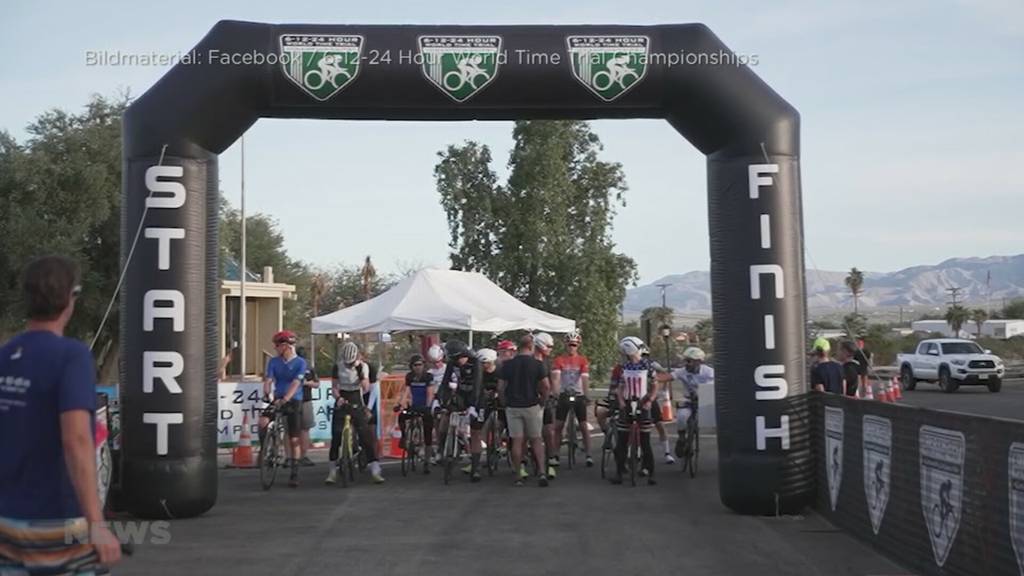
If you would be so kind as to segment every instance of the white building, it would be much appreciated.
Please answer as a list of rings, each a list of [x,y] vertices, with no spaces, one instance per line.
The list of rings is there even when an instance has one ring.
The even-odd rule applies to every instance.
[[[954,334],[952,327],[944,320],[919,320],[912,323],[911,327],[914,332],[939,333],[946,337],[973,338],[977,336],[977,326],[972,322],[966,323],[962,326],[959,334]],[[982,324],[981,334],[984,336],[1000,339],[1007,339],[1017,336],[1024,335],[1024,320],[989,320]]]

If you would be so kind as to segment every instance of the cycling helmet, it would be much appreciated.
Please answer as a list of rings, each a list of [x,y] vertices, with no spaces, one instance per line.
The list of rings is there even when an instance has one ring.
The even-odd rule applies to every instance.
[[[421,363],[425,362],[422,356],[418,354],[413,354],[409,360],[409,366],[410,370],[412,369],[414,364]]]
[[[488,348],[483,348],[477,351],[477,358],[483,363],[495,363],[497,360],[497,353],[495,350]]]
[[[642,340],[634,336],[628,336],[619,341],[619,349],[621,353],[627,356],[633,356],[642,352],[642,350],[645,345]]]
[[[464,342],[457,340],[450,340],[445,343],[445,352],[447,357],[452,360],[456,359],[463,356],[469,356],[472,352]]]
[[[273,343],[275,346],[282,343],[286,343],[291,345],[295,344],[297,339],[295,333],[291,331],[285,330],[284,331],[280,331],[275,334],[272,339]]]
[[[445,356],[444,349],[440,345],[434,344],[428,349],[427,353],[427,357],[431,362],[435,362],[442,361]]]
[[[704,351],[698,347],[687,347],[684,352],[683,355],[685,359],[702,361],[707,357]]]
[[[649,347],[644,343],[642,343],[640,347],[640,352],[642,356],[649,356],[651,352],[650,351]]]
[[[352,364],[356,362],[359,350],[357,345],[353,342],[349,341],[342,346],[341,353],[341,357],[344,364]]]
[[[578,330],[573,330],[565,335],[565,342],[568,344],[573,343],[580,344],[582,340],[582,336]]]
[[[548,351],[552,349],[554,345],[554,341],[553,337],[549,334],[545,332],[541,332],[534,335],[534,344],[538,347],[545,351]]]
[[[497,345],[497,351],[516,351],[517,349],[515,343],[510,340],[501,340]]]
[[[820,352],[828,353],[830,350],[830,344],[829,340],[823,337],[818,337],[813,344],[813,349],[822,351]]]

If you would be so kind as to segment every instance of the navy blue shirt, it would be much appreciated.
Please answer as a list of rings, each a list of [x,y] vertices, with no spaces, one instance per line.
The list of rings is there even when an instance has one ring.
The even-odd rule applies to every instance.
[[[61,432],[60,417],[63,412],[81,410],[89,412],[94,422],[96,405],[95,367],[89,349],[81,342],[46,331],[31,331],[17,335],[0,349],[0,516],[24,520],[76,518],[82,515],[65,462]]]
[[[433,384],[433,376],[428,372],[424,371],[419,377],[412,371],[406,373],[405,379],[411,393],[412,407],[422,408],[427,407],[428,390]]]
[[[830,361],[823,361],[818,364],[812,369],[811,378],[812,391],[815,385],[823,385],[825,392],[837,394],[844,394],[843,370],[842,367],[838,362]]]

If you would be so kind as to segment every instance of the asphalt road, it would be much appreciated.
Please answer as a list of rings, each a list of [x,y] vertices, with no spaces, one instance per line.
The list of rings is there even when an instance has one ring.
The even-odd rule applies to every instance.
[[[1024,379],[1004,380],[1000,393],[990,393],[985,386],[961,386],[956,392],[949,394],[942,392],[935,383],[919,382],[914,391],[904,391],[902,403],[926,408],[1019,420],[1024,420]]]
[[[385,467],[386,485],[371,485],[365,475],[349,488],[324,486],[325,464],[302,469],[302,485],[294,490],[278,484],[268,493],[260,490],[257,470],[222,470],[218,505],[201,518],[170,521],[170,542],[142,544],[116,573],[155,576],[166,574],[326,574],[423,575],[440,574],[561,575],[760,574],[785,575],[908,574],[904,570],[810,511],[804,516],[766,518],[738,516],[718,503],[714,438],[705,436],[698,477],[692,480],[678,469],[659,468],[657,486],[613,486],[600,479],[598,468],[563,471],[551,487],[513,487],[511,471],[503,468],[496,476],[472,485],[462,476],[451,486],[444,487],[440,473],[402,478],[396,466]]]

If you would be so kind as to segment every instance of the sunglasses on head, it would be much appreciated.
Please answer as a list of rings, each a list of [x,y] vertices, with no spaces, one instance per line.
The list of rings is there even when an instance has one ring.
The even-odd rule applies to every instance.
[[[580,345],[576,343],[568,343],[567,346],[570,347],[577,347]]]

